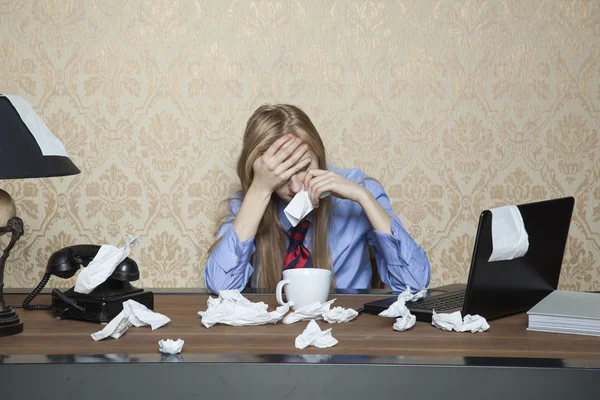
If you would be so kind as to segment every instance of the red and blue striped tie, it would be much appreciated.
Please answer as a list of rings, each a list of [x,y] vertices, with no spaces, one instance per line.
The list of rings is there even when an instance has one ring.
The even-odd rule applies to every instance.
[[[310,222],[306,220],[301,220],[297,226],[291,229],[289,245],[284,258],[283,270],[294,268],[308,268],[312,267],[312,262],[310,252],[303,244],[304,239],[309,227]]]

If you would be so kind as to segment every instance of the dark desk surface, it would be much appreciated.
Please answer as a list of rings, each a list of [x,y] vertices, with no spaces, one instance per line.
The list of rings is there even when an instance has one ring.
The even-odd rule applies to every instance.
[[[24,333],[0,339],[0,354],[8,355],[49,354],[158,354],[158,340],[166,338],[185,340],[183,355],[200,354],[240,355],[305,354],[442,357],[450,356],[469,357],[498,357],[600,360],[600,338],[596,337],[526,331],[527,315],[521,314],[491,321],[489,332],[475,334],[447,332],[439,330],[427,323],[419,322],[409,331],[398,332],[391,329],[395,319],[362,314],[352,322],[341,324],[330,324],[320,321],[321,329],[333,328],[332,334],[340,343],[329,349],[308,348],[300,351],[294,347],[295,337],[305,329],[307,322],[286,325],[282,323],[252,327],[238,327],[216,325],[208,329],[203,326],[197,312],[206,309],[207,294],[156,294],[155,299],[155,311],[165,314],[172,320],[169,324],[154,331],[147,327],[132,327],[118,340],[110,338],[97,342],[91,339],[90,334],[101,329],[103,325],[79,321],[54,319],[48,311],[36,311],[16,310],[24,323]],[[379,297],[358,295],[338,296],[334,306],[356,308]],[[273,310],[276,304],[274,295],[246,295],[252,302],[263,301],[269,304],[269,310]],[[10,294],[5,296],[7,304],[20,304],[25,295]],[[35,302],[49,303],[49,295],[39,295]]]

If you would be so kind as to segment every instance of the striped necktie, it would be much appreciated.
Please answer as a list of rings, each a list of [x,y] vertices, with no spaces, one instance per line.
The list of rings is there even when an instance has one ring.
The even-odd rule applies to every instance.
[[[303,244],[304,239],[309,227],[310,222],[306,220],[301,220],[290,232],[290,236],[289,245],[284,258],[283,270],[294,268],[308,268],[312,267],[312,262],[310,252]]]

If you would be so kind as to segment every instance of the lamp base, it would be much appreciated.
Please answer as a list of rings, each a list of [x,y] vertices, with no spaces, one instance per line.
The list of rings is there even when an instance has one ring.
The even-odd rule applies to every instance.
[[[8,307],[0,312],[0,337],[13,335],[21,333],[23,330],[23,323],[20,319],[16,312],[9,307]]]

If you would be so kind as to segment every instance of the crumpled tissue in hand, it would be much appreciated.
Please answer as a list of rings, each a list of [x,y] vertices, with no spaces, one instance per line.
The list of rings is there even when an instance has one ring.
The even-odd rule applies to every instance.
[[[267,312],[268,305],[262,302],[254,303],[245,298],[238,290],[221,290],[218,298],[209,297],[207,303],[207,310],[198,312],[201,317],[202,323],[207,329],[218,323],[234,326],[253,326],[267,324],[274,324],[281,320],[285,314],[289,311],[289,305],[278,306],[275,311]]]
[[[331,304],[337,299],[333,299],[324,303],[316,302],[312,304],[304,306],[298,309],[284,317],[282,322],[285,324],[290,324],[302,321],[314,319],[323,319],[323,314],[329,311]]]
[[[453,313],[443,313],[437,314],[434,309],[432,319],[432,325],[438,328],[446,331],[467,332],[475,333],[487,331],[490,327],[485,318],[479,315],[466,315],[463,320],[461,312],[457,311]]]
[[[128,300],[123,303],[123,310],[100,331],[91,334],[93,340],[98,341],[110,337],[117,339],[122,336],[129,327],[134,326],[138,327],[150,325],[153,330],[157,329],[170,322],[170,319],[164,315],[150,310],[145,306],[133,300]]]
[[[311,212],[315,208],[311,200],[307,191],[303,187],[294,197],[286,207],[284,210],[284,213],[288,219],[291,225],[294,227]],[[332,193],[328,192],[325,192],[320,195],[320,200],[328,196]]]
[[[184,340],[178,338],[176,341],[169,339],[164,340],[162,339],[158,341],[159,346],[159,350],[161,353],[172,354],[177,354],[181,352],[184,344]]]
[[[339,342],[331,335],[332,328],[322,331],[315,320],[311,320],[305,329],[295,340],[295,347],[299,349],[303,349],[311,345],[318,348],[326,348],[334,346]]]
[[[140,242],[138,239],[128,234],[125,244],[122,248],[118,248],[112,245],[102,245],[93,260],[79,274],[76,280],[74,291],[78,293],[87,294],[91,293],[95,288],[106,280],[115,270],[118,264],[122,262],[130,253],[134,245]]]
[[[358,316],[358,313],[355,309],[339,307],[335,307],[324,313],[323,316],[324,320],[329,323],[341,323],[348,322],[352,320]]]

